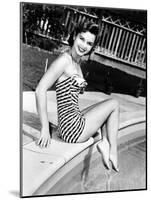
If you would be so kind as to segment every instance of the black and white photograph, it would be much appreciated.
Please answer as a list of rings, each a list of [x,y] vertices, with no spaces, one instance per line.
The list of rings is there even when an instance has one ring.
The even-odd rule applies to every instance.
[[[20,197],[32,197],[55,196],[82,194],[121,192],[147,190],[147,117],[146,113],[147,83],[147,10],[133,8],[100,7],[96,6],[61,4],[50,3],[20,2],[20,97],[21,101],[20,112]]]

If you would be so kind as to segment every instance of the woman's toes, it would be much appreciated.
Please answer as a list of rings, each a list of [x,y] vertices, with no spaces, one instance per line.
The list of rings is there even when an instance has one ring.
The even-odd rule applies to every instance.
[[[103,139],[102,141],[98,143],[97,147],[98,151],[102,154],[102,159],[103,163],[107,169],[110,169],[109,160],[109,150],[110,150],[108,141],[106,140],[108,139]]]
[[[111,161],[112,167],[116,172],[119,172],[119,170],[117,158],[117,153],[113,155],[111,153],[110,156],[109,160]]]

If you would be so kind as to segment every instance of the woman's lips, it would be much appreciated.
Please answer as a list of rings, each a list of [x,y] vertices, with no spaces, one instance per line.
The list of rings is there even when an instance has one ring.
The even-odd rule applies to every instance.
[[[83,53],[87,50],[80,47],[78,47],[79,51],[82,53]]]

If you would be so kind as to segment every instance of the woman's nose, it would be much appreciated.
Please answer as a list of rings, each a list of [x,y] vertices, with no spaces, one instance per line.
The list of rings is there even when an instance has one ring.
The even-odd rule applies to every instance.
[[[81,47],[85,50],[87,50],[88,46],[87,43],[83,42],[83,43]]]

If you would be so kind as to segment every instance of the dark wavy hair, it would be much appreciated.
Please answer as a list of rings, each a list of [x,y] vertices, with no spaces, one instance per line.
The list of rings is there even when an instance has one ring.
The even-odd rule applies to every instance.
[[[86,22],[84,23],[79,25],[75,27],[75,28],[71,34],[70,35],[69,40],[68,38],[68,43],[70,47],[73,45],[74,41],[74,37],[75,37],[80,33],[89,31],[87,32],[89,32],[95,35],[96,36],[93,47],[92,48],[90,52],[88,53],[90,54],[92,52],[96,45],[98,41],[100,27],[95,23],[93,22]]]

